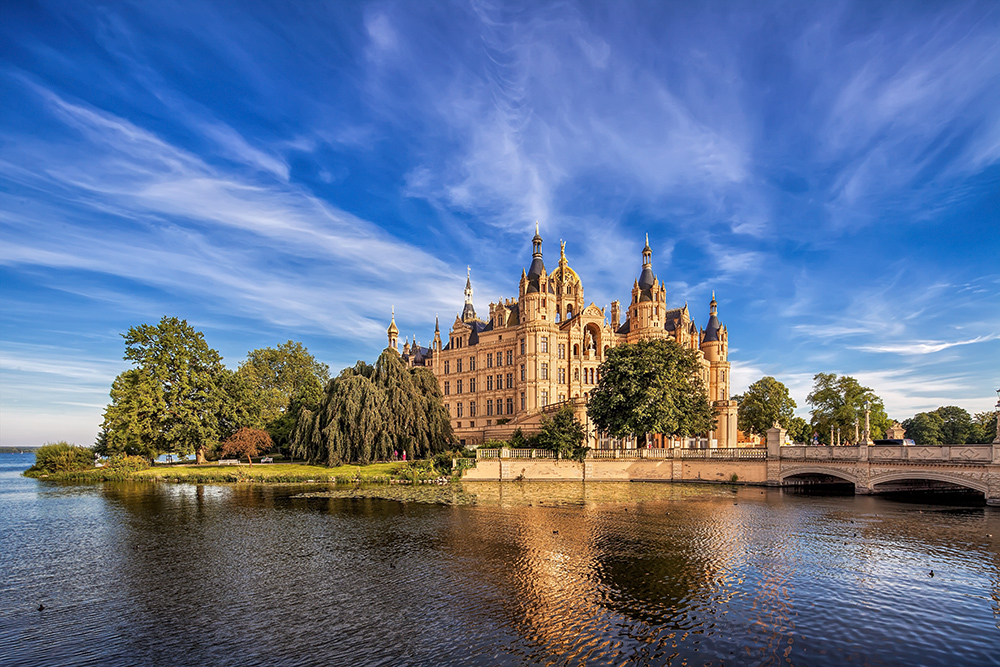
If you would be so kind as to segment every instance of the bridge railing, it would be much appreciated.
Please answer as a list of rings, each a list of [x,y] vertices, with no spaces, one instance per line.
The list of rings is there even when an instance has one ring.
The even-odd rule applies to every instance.
[[[680,458],[691,459],[732,460],[763,460],[767,458],[767,452],[766,448],[726,448],[704,449],[686,449],[682,448],[678,450],[680,453]]]
[[[894,445],[846,446],[781,446],[780,451],[780,458],[794,460],[857,460],[897,462],[901,461],[922,462],[952,462],[991,463],[993,456],[992,444],[973,444],[971,445],[943,445],[935,446],[913,445],[908,446]],[[866,451],[868,458],[862,458]]]

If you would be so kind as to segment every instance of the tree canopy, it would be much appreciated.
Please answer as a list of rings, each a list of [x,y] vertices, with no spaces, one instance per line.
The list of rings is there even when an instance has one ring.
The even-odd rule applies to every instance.
[[[813,406],[811,426],[818,434],[820,442],[826,443],[829,439],[831,426],[835,430],[839,428],[843,439],[849,439],[853,436],[856,420],[859,425],[859,430],[863,431],[865,420],[865,402],[869,402],[871,435],[872,439],[881,438],[891,423],[885,411],[883,402],[870,388],[861,386],[855,378],[848,376],[838,376],[833,373],[820,373],[815,375],[813,391],[807,396],[807,403]]]
[[[787,387],[781,382],[770,376],[766,376],[749,386],[745,394],[732,396],[738,403],[738,426],[741,431],[762,436],[777,422],[785,429],[792,430],[792,425],[796,403],[790,396]]]
[[[102,454],[120,453],[141,455],[151,458],[162,452],[188,453],[201,449],[225,436],[219,418],[227,399],[223,387],[228,378],[219,353],[207,345],[201,332],[196,331],[183,320],[173,317],[163,317],[157,325],[145,324],[130,328],[123,336],[125,343],[124,359],[133,363],[135,367],[125,371],[116,378],[111,389],[111,402],[105,409],[100,445]]]
[[[546,449],[558,452],[561,458],[571,458],[578,457],[586,451],[582,446],[586,435],[583,424],[576,418],[573,409],[567,405],[563,405],[551,418],[543,416],[540,432],[534,436],[534,446],[541,449]]]
[[[618,346],[610,349],[600,368],[599,384],[591,393],[588,405],[588,415],[598,428],[614,437],[634,436],[640,438],[649,433],[690,436],[714,430],[716,426],[715,414],[709,403],[703,380],[700,359],[696,351],[684,348],[672,340],[653,340]]]
[[[329,382],[316,410],[302,408],[293,434],[291,444],[293,454],[317,463],[337,465],[347,462],[367,463],[387,459],[395,452],[406,452],[408,459],[421,458],[446,450],[453,439],[450,421],[437,380],[431,371],[421,368],[407,369],[396,350],[385,349],[373,366],[360,362]]]
[[[956,406],[942,406],[932,411],[918,413],[912,418],[903,421],[902,425],[906,431],[906,437],[914,440],[916,444],[929,445],[989,443],[995,438],[995,413],[980,413],[973,417],[964,409]]]
[[[286,412],[292,399],[313,388],[320,389],[329,379],[329,367],[315,359],[301,343],[289,340],[275,348],[261,348],[249,352],[245,361],[240,364],[238,374],[246,380],[260,403],[260,416],[263,423],[269,423],[279,418]]]
[[[259,429],[241,428],[223,443],[222,456],[236,455],[238,457],[246,456],[252,468],[252,457],[268,451],[272,445],[271,437],[267,432]]]

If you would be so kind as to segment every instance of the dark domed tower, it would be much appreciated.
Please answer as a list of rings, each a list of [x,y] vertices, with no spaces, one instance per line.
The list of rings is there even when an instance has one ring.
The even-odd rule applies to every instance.
[[[529,322],[537,320],[550,320],[548,311],[555,299],[547,298],[552,290],[542,256],[542,239],[538,230],[538,223],[536,222],[535,234],[532,240],[532,261],[526,274],[522,272],[520,287],[520,305],[519,309],[521,322]]]
[[[664,284],[656,278],[652,270],[651,249],[646,234],[646,243],[642,252],[642,270],[632,289],[632,301],[628,310],[629,331],[628,342],[632,342],[663,337],[664,317],[666,310],[666,297]]]

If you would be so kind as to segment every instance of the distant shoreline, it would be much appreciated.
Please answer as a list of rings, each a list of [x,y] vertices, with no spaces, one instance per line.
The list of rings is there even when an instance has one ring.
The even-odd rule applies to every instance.
[[[4,447],[0,447],[0,454],[9,454],[32,453],[36,452],[40,447]]]

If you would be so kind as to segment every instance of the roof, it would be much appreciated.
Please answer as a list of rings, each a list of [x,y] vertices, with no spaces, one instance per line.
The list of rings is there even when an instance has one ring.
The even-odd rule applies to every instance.
[[[721,328],[721,324],[715,313],[712,313],[706,326],[704,333],[703,342],[719,341],[719,331]]]

